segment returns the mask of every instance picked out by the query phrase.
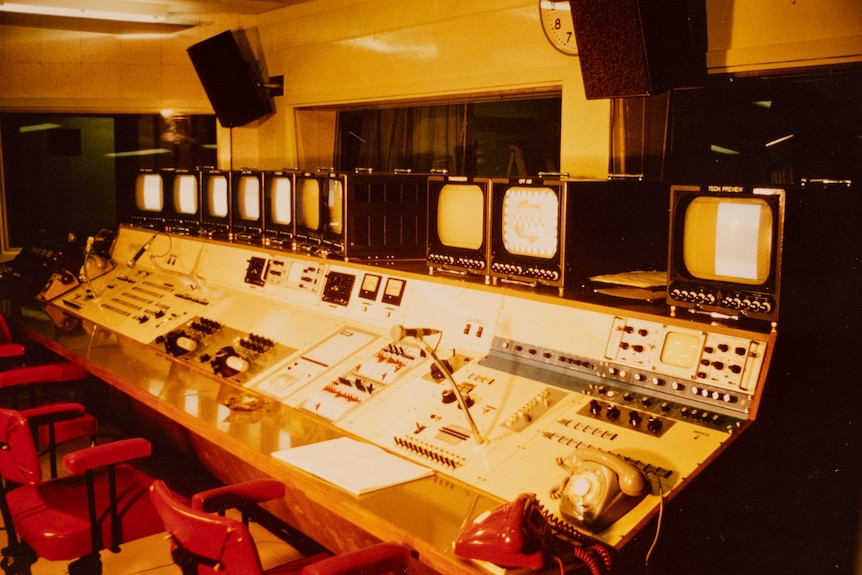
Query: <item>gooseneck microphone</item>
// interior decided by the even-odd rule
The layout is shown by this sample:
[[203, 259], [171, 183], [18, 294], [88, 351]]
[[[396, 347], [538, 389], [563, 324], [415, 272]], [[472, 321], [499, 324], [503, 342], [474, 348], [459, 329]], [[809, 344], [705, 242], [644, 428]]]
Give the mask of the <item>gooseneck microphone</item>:
[[156, 239], [157, 235], [153, 235], [134, 255], [127, 263], [128, 268], [135, 268], [138, 261], [143, 255], [150, 247], [153, 241]]
[[424, 336], [442, 333], [439, 329], [425, 328], [405, 328], [404, 326], [395, 324], [391, 329], [390, 334], [391, 340], [400, 341], [406, 337], [410, 337], [420, 339]]
[[450, 385], [463, 414], [466, 418], [471, 429], [475, 442], [480, 446], [484, 441], [481, 433], [478, 428], [459, 387], [453, 378], [449, 369], [441, 361], [435, 351], [423, 338], [422, 336], [442, 333], [440, 330], [428, 328], [405, 328], [404, 326], [396, 324], [391, 327], [390, 336], [393, 341], [399, 341], [407, 337], [411, 337], [418, 341], [427, 354], [437, 366], [443, 374], [445, 378]]

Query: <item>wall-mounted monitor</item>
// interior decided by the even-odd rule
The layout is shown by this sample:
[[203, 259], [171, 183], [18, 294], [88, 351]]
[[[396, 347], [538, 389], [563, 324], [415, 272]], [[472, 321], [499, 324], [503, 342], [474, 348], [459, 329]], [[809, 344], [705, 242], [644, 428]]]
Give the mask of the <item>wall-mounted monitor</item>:
[[289, 170], [283, 170], [264, 173], [263, 185], [264, 243], [277, 248], [292, 248], [295, 236], [294, 217], [294, 199], [297, 173]]
[[200, 171], [201, 207], [201, 233], [210, 237], [230, 237], [232, 229], [231, 219], [232, 213], [231, 186], [230, 172], [205, 168]]
[[261, 243], [263, 238], [264, 218], [263, 173], [255, 170], [247, 169], [231, 172], [232, 221], [231, 219], [232, 239], [239, 241], [253, 243]]
[[784, 189], [734, 186], [673, 186], [671, 190], [667, 301], [674, 306], [777, 322], [779, 308], [785, 201]]
[[188, 235], [194, 235], [199, 231], [201, 219], [199, 181], [199, 174], [191, 170], [166, 170], [162, 172], [166, 186], [170, 184], [170, 203], [166, 207], [165, 222], [165, 229], [175, 234]]
[[140, 171], [135, 178], [135, 185], [133, 193], [133, 202], [128, 214], [123, 217], [126, 222], [134, 226], [155, 229], [163, 229], [165, 222], [165, 185], [161, 174], [157, 171], [145, 169]]
[[428, 218], [426, 262], [431, 273], [437, 270], [455, 273], [483, 275], [489, 279], [489, 224], [491, 179], [485, 178], [437, 175], [428, 177]]

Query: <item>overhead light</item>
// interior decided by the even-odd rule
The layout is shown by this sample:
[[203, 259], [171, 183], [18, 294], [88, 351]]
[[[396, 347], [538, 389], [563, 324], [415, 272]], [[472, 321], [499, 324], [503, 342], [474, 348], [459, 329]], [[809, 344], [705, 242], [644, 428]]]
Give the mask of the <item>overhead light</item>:
[[121, 152], [106, 153], [104, 157], [117, 158], [157, 155], [171, 153], [171, 150], [163, 148], [156, 148], [152, 149], [146, 149]]
[[770, 147], [780, 143], [788, 140], [794, 137], [794, 134], [789, 134], [766, 143], [764, 147]]
[[6, 2], [0, 3], [0, 12], [61, 17], [145, 23], [157, 23], [166, 21], [168, 14], [168, 7], [164, 4], [146, 4], [134, 2], [109, 2], [87, 1], [78, 3], [77, 7], [69, 7], [67, 2], [63, 5], [47, 2], [37, 4], [17, 3]]
[[42, 124], [37, 124], [22, 126], [18, 129], [19, 133], [29, 133], [49, 130], [63, 127], [59, 124], [53, 123], [40, 123]]
[[712, 152], [725, 155], [741, 155], [741, 152], [728, 148], [712, 144], [710, 148]]

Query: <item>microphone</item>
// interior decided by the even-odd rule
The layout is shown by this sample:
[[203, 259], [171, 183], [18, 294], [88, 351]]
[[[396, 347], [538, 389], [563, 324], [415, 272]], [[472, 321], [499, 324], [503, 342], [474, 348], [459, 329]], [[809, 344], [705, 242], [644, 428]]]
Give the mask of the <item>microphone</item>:
[[157, 236], [158, 235], [153, 235], [134, 255], [127, 263], [127, 266], [132, 269], [135, 268], [138, 261], [149, 248]]
[[410, 337], [418, 339], [422, 339], [423, 336], [441, 333], [440, 330], [429, 328], [405, 328], [404, 326], [395, 324], [392, 328], [390, 334], [391, 339], [398, 341], [406, 337]]

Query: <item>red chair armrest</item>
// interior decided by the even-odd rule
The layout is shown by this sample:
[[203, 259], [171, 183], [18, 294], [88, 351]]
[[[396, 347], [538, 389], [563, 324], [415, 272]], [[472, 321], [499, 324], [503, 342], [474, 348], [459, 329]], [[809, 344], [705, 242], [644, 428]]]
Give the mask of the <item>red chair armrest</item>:
[[150, 442], [142, 438], [132, 438], [99, 445], [78, 450], [65, 455], [63, 459], [66, 469], [72, 473], [80, 473], [88, 470], [150, 456], [151, 446]]
[[75, 419], [76, 419], [86, 414], [85, 406], [79, 403], [66, 402], [43, 405], [19, 411], [27, 420], [32, 425], [40, 425]]
[[49, 383], [80, 380], [86, 378], [87, 372], [76, 364], [66, 362], [41, 365], [19, 367], [0, 372], [0, 388], [31, 384]]
[[192, 496], [191, 504], [193, 509], [211, 513], [220, 513], [228, 509], [239, 509], [245, 506], [284, 497], [285, 493], [285, 488], [282, 482], [270, 479], [248, 481], [216, 488], [200, 492]]
[[300, 575], [336, 575], [355, 572], [370, 573], [386, 573], [407, 566], [410, 554], [408, 549], [398, 544], [390, 542], [383, 542], [353, 552], [345, 553], [325, 559], [304, 567]]
[[15, 357], [19, 357], [25, 355], [25, 348], [22, 344], [14, 343], [2, 343], [0, 346], [0, 357], [4, 358]]

